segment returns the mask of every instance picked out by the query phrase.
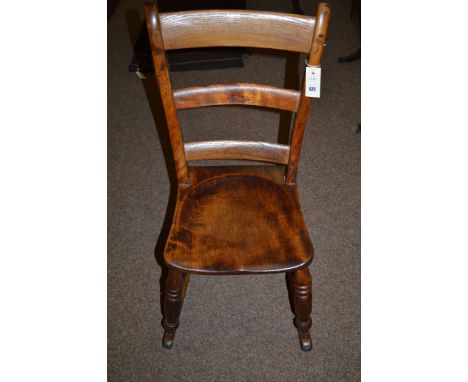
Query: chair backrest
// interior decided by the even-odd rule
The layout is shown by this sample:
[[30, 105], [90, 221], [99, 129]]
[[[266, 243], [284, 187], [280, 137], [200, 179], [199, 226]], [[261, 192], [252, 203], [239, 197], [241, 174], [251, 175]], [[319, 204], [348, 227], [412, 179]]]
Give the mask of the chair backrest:
[[[319, 67], [325, 42], [330, 14], [329, 4], [319, 3], [315, 17], [290, 14], [258, 11], [228, 10], [214, 10], [190, 11], [159, 14], [156, 4], [145, 4], [145, 13], [158, 85], [168, 126], [177, 176], [178, 184], [189, 184], [189, 174], [188, 161], [210, 159], [242, 159], [271, 162], [287, 165], [285, 183], [295, 183], [303, 136], [311, 104], [311, 98], [305, 96], [303, 82], [301, 91], [283, 89], [265, 85], [240, 83], [187, 88], [172, 90], [165, 51], [173, 49], [230, 46], [264, 48], [309, 53], [307, 64]], [[263, 142], [228, 140], [184, 143], [179, 121], [177, 114], [177, 110], [216, 105], [233, 105], [231, 104], [261, 106], [295, 112], [289, 145]]]

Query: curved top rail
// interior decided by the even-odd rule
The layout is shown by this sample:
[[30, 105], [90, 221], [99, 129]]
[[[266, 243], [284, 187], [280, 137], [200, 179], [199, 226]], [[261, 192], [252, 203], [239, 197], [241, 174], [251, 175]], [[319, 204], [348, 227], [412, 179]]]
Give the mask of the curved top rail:
[[234, 10], [203, 10], [199, 11], [172, 12], [159, 14], [165, 50], [177, 49], [224, 46], [252, 47], [294, 51], [308, 53], [310, 49], [315, 25], [315, 18], [313, 17], [292, 14], [258, 11]]

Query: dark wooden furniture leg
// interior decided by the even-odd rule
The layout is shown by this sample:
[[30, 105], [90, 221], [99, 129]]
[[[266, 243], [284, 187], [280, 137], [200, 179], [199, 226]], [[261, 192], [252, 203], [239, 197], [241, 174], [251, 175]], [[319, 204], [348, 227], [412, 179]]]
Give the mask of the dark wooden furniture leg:
[[163, 345], [166, 349], [170, 349], [172, 346], [175, 333], [179, 325], [179, 319], [183, 303], [185, 292], [189, 277], [189, 275], [174, 269], [170, 269], [165, 283], [164, 314], [163, 324], [165, 331], [163, 339]]
[[293, 304], [295, 317], [294, 324], [298, 331], [302, 351], [308, 351], [312, 349], [312, 342], [310, 333], [310, 329], [312, 325], [311, 315], [312, 305], [312, 281], [309, 269], [308, 267], [289, 273], [289, 277], [290, 285], [292, 290]]

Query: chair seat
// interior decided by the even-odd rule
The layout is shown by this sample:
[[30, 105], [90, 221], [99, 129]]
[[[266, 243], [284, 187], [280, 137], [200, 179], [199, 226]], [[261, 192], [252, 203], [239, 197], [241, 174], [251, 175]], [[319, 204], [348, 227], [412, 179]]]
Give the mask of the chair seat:
[[277, 166], [229, 166], [203, 167], [190, 167], [191, 186], [179, 189], [176, 210], [164, 253], [164, 259], [169, 266], [188, 272], [210, 274], [267, 273], [290, 271], [306, 266], [311, 262], [313, 255], [313, 247], [302, 214], [295, 185], [284, 185], [284, 168]]

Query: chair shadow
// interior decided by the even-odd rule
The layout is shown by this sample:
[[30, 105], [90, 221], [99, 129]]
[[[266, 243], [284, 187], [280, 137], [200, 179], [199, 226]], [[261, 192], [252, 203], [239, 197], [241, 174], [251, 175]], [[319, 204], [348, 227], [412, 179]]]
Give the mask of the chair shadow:
[[[170, 141], [161, 98], [156, 83], [155, 73], [145, 74], [147, 80], [141, 80], [153, 117], [164, 157], [167, 172], [170, 183], [170, 190], [168, 204], [160, 233], [156, 233], [157, 238], [154, 253], [156, 262], [161, 268], [161, 276], [159, 280], [160, 288], [160, 302], [164, 301], [164, 285], [168, 270], [164, 262], [163, 253], [172, 222], [174, 212], [177, 198], [177, 179], [173, 161]], [[137, 9], [130, 9], [125, 12], [126, 23], [129, 35], [133, 45], [138, 41], [140, 33], [147, 33], [143, 20], [144, 21]], [[160, 305], [161, 314], [164, 315], [162, 302]]]

